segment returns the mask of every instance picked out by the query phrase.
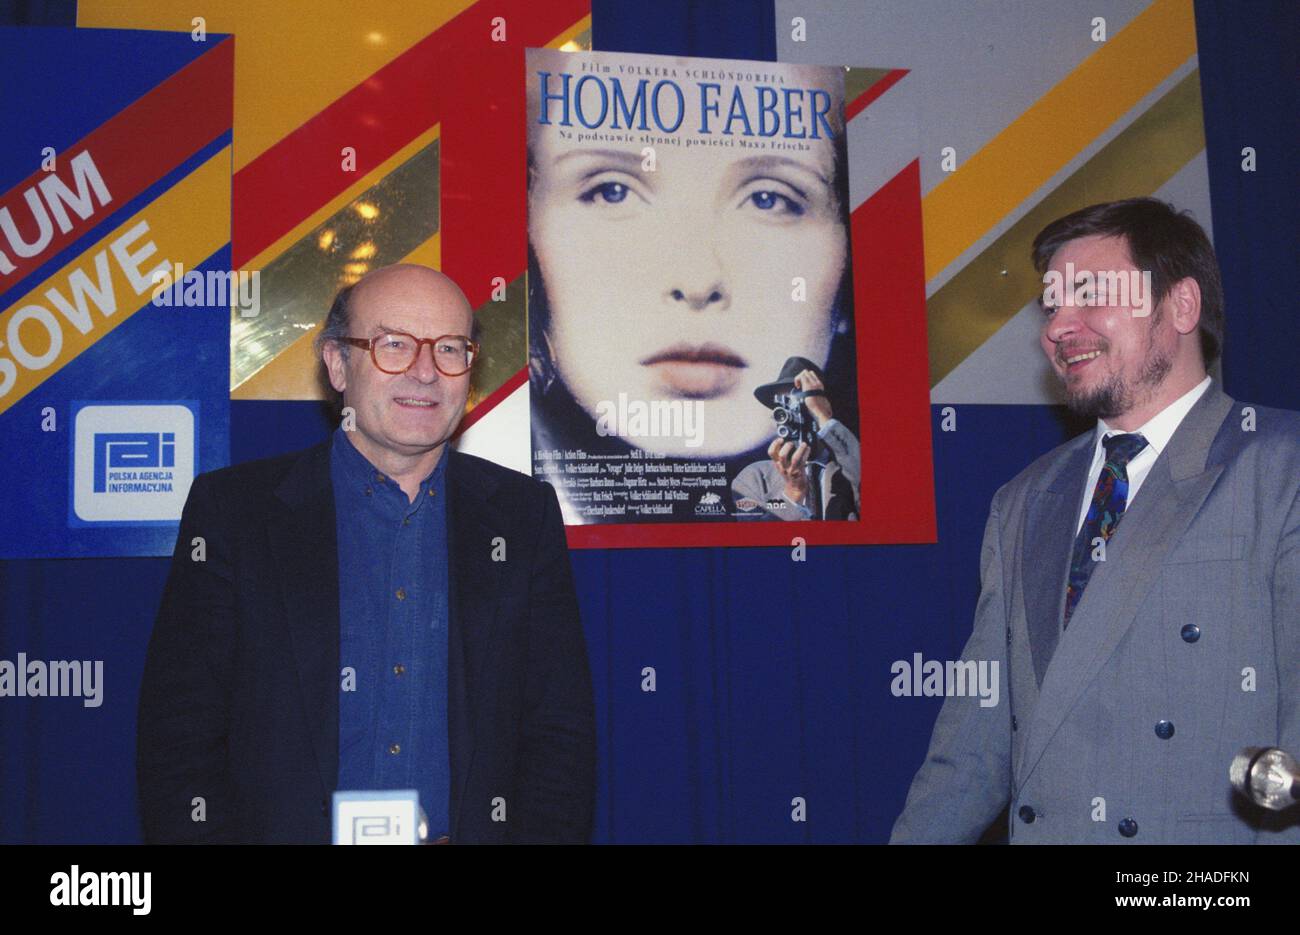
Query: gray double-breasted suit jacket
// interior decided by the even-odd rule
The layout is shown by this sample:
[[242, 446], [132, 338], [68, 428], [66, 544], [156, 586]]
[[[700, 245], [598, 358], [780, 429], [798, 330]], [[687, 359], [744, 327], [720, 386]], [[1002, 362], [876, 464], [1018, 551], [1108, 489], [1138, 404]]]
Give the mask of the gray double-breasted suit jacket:
[[1238, 404], [1213, 383], [1206, 389], [1159, 455], [1107, 546], [1104, 563], [1095, 569], [1066, 630], [1061, 629], [1070, 557], [1096, 437], [1091, 431], [1042, 456], [996, 493], [985, 529], [981, 560], [981, 592], [963, 660], [999, 661], [1000, 702], [983, 708], [978, 697], [948, 697], [941, 710], [928, 751], [893, 830], [892, 842], [974, 842], [1008, 805], [1011, 843], [1300, 843], [1300, 807], [1270, 814], [1234, 795], [1227, 777], [1230, 761], [1245, 746], [1277, 746], [1300, 756], [1300, 413]]

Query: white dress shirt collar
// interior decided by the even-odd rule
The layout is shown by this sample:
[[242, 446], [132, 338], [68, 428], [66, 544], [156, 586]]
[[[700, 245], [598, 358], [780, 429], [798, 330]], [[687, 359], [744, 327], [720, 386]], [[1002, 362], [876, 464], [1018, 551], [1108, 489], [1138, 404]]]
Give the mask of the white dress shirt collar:
[[[1208, 374], [1200, 383], [1166, 407], [1134, 432], [1144, 436], [1156, 457], [1159, 456], [1186, 415], [1207, 389], [1211, 382], [1211, 378]], [[1123, 434], [1121, 430], [1110, 428], [1104, 420], [1098, 419], [1095, 437], [1095, 447], [1100, 450], [1103, 438], [1118, 434]]]

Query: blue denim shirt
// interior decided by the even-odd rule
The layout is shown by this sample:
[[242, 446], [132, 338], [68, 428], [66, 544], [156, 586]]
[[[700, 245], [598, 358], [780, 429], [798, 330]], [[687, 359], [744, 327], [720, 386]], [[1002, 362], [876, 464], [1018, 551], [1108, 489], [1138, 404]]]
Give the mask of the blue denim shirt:
[[[422, 483], [413, 503], [396, 482], [377, 469], [358, 451], [341, 427], [334, 433], [331, 452], [331, 474], [337, 513], [340, 615], [339, 790], [416, 789], [428, 820], [430, 839], [449, 833], [448, 656], [448, 570], [445, 475], [448, 457], [445, 450], [433, 472]], [[354, 672], [354, 688], [348, 678], [349, 667]]]

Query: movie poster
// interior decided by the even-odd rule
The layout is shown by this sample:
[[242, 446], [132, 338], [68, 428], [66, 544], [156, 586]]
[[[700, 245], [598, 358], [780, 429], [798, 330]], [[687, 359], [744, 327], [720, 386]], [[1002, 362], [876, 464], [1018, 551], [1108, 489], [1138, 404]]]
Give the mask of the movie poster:
[[528, 51], [528, 315], [533, 473], [556, 487], [567, 524], [745, 523], [794, 521], [853, 522], [861, 518], [858, 387], [843, 68], [535, 49]]

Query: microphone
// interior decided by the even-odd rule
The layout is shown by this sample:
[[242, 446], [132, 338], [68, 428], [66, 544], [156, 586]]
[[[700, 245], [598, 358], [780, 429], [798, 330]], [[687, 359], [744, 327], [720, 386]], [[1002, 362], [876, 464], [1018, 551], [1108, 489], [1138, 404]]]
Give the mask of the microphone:
[[1282, 810], [1300, 801], [1300, 767], [1292, 756], [1278, 748], [1246, 747], [1234, 758], [1230, 767], [1229, 776], [1234, 788], [1256, 804], [1272, 810]]

